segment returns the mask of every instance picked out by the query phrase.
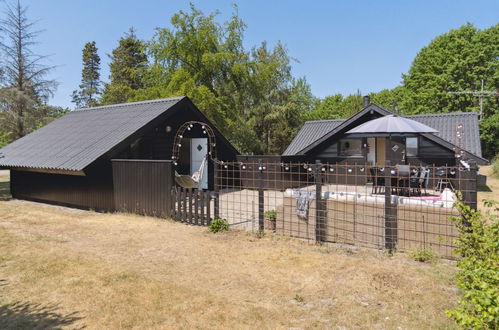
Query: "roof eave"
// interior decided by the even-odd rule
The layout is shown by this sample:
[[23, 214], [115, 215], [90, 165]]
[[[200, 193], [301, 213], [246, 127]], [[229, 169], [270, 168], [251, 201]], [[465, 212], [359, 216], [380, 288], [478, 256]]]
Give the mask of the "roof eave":
[[82, 170], [70, 170], [50, 168], [25, 167], [13, 166], [1, 166], [0, 169], [6, 169], [18, 171], [33, 172], [39, 173], [56, 174], [66, 175], [79, 176], [86, 176], [86, 173]]
[[294, 154], [297, 155], [305, 155], [309, 151], [313, 149], [339, 132], [347, 126], [352, 122], [358, 119], [364, 115], [368, 112], [372, 110], [377, 112], [382, 115], [392, 114], [393, 113], [386, 109], [374, 104], [370, 104], [362, 109], [339, 125], [329, 133], [325, 135], [308, 146]]

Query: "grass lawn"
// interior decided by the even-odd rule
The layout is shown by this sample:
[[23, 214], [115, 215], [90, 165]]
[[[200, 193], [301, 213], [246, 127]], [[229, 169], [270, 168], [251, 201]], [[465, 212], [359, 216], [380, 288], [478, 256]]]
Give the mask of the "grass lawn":
[[[439, 260], [427, 265], [413, 261], [405, 254], [391, 256], [375, 251], [333, 246], [320, 246], [268, 235], [260, 239], [252, 234], [235, 231], [212, 235], [203, 227], [189, 226], [171, 221], [125, 214], [103, 214], [22, 201], [0, 201], [0, 328], [151, 328], [367, 328], [408, 329], [452, 328], [453, 324], [444, 314], [444, 310], [453, 308], [458, 292], [452, 281], [456, 271], [453, 261]], [[9, 179], [0, 174], [0, 193], [3, 185]]]
[[10, 193], [9, 172], [4, 170], [0, 170], [0, 200], [4, 200], [10, 198]]
[[499, 179], [492, 176], [492, 166], [485, 166], [481, 168], [479, 172], [487, 176], [487, 187], [480, 189], [478, 192], [477, 200], [480, 208], [484, 209], [483, 202], [484, 199], [490, 199], [494, 200], [499, 201]]

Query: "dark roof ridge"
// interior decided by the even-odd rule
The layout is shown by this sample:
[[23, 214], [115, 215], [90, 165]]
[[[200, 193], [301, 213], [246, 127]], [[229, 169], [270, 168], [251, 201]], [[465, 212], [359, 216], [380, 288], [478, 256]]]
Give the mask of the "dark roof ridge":
[[338, 118], [336, 119], [329, 119], [315, 120], [305, 121], [305, 123], [303, 124], [310, 123], [314, 123], [325, 122], [342, 121], [347, 120], [345, 119]]
[[[434, 116], [439, 116], [444, 115], [448, 116], [457, 115], [467, 115], [478, 116], [478, 114], [477, 113], [472, 111], [468, 112], [461, 112], [455, 111], [457, 112], [439, 113], [435, 113], [413, 114], [393, 114], [396, 115], [406, 117], [413, 117]], [[348, 119], [349, 118], [337, 118], [335, 119], [329, 119], [315, 120], [311, 120], [305, 121], [305, 123], [303, 124], [312, 123], [328, 122], [339, 121], [344, 121]]]
[[186, 97], [184, 96], [180, 96], [178, 97], [164, 98], [162, 99], [148, 100], [133, 102], [114, 104], [98, 106], [94, 107], [84, 108], [79, 108], [72, 111], [73, 112], [77, 112], [95, 110], [105, 110], [109, 108], [111, 108], [129, 106], [144, 104], [151, 104], [164, 102], [169, 101], [178, 101]]
[[469, 112], [456, 112], [438, 113], [434, 113], [414, 114], [402, 114], [402, 116], [413, 117], [432, 116], [442, 116], [461, 115], [468, 115], [477, 116], [479, 115], [475, 112], [471, 111]]

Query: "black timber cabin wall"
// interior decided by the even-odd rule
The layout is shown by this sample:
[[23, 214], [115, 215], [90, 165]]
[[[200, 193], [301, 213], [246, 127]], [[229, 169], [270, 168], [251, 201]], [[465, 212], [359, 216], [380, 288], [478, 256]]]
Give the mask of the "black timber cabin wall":
[[[354, 164], [367, 164], [367, 148], [363, 148], [363, 156], [339, 156], [338, 151], [338, 141], [349, 136], [345, 132], [366, 122], [383, 116], [377, 112], [372, 111], [359, 118], [328, 139], [319, 143], [312, 145], [311, 149], [301, 156], [303, 161], [312, 162], [319, 160], [325, 163]], [[456, 163], [454, 152], [419, 134], [418, 141], [418, 157], [406, 157], [406, 163], [413, 165], [432, 165], [441, 166], [445, 165], [454, 166]], [[392, 140], [392, 145], [396, 143], [399, 137], [394, 136]], [[394, 166], [394, 160], [391, 160]]]
[[[129, 143], [117, 154], [112, 158], [123, 159], [169, 160], [172, 159], [172, 145], [177, 131], [180, 126], [186, 122], [191, 121], [200, 121], [210, 125], [214, 131], [216, 139], [216, 155], [219, 160], [230, 161], [235, 161], [238, 152], [217, 129], [194, 105], [190, 100], [184, 99], [167, 112], [168, 116], [159, 120], [149, 129], [133, 139], [129, 139]], [[184, 132], [183, 136], [185, 139], [196, 138], [207, 138], [199, 125], [194, 125], [192, 130]], [[213, 161], [208, 161], [208, 189], [213, 191], [214, 183], [214, 170]], [[189, 174], [190, 168], [189, 164], [179, 161], [175, 169], [179, 174]], [[185, 152], [189, 152], [189, 146], [184, 141], [180, 153]], [[165, 131], [168, 125], [170, 128], [170, 132]], [[132, 148], [133, 144], [137, 147]]]
[[113, 189], [112, 170], [110, 161], [102, 160], [91, 165], [85, 172], [86, 176], [80, 175], [73, 175], [21, 170], [11, 169], [11, 193], [14, 198], [85, 209], [92, 209], [98, 211], [114, 211], [114, 202]]
[[[83, 170], [83, 175], [70, 175], [75, 173], [61, 171], [57, 173], [40, 170], [11, 169], [11, 193], [13, 198], [37, 201], [46, 203], [100, 211], [116, 211], [111, 159], [140, 159], [171, 160], [172, 144], [177, 128], [186, 121], [197, 120], [209, 124], [215, 131], [218, 158], [223, 160], [234, 161], [238, 152], [195, 106], [188, 98], [184, 98], [168, 110], [127, 137], [121, 142]], [[186, 138], [195, 137], [207, 137], [199, 130], [194, 129], [188, 134], [184, 134]], [[213, 164], [209, 161], [209, 189], [213, 188]], [[139, 142], [139, 153], [133, 153], [130, 146], [136, 142]], [[165, 129], [168, 125], [172, 129], [168, 134]], [[179, 164], [179, 171], [182, 172], [182, 164]]]

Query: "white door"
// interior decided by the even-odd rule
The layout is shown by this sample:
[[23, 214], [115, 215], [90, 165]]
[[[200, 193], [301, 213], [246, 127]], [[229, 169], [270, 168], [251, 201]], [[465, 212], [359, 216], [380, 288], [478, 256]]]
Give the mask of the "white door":
[[367, 162], [370, 164], [376, 164], [376, 138], [367, 138], [368, 149], [367, 156]]
[[[191, 176], [195, 172], [199, 170], [202, 163], [204, 159], [208, 152], [208, 138], [191, 138]], [[199, 186], [200, 189], [208, 189], [208, 162], [206, 161], [204, 165], [203, 177], [201, 178]]]

